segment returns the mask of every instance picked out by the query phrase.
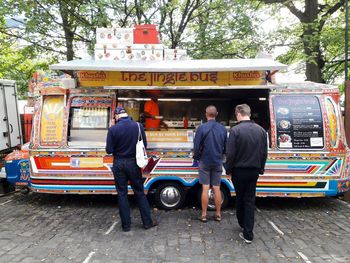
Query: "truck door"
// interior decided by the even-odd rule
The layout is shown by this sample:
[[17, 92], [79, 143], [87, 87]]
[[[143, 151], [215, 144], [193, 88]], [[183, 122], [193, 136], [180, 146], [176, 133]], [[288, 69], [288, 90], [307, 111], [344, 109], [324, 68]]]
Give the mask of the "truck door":
[[2, 104], [0, 107], [0, 116], [1, 140], [0, 144], [1, 146], [0, 150], [1, 150], [13, 147], [22, 143], [21, 136], [20, 121], [19, 119], [16, 94], [16, 88], [14, 82], [10, 84], [6, 83], [0, 83], [0, 94]]

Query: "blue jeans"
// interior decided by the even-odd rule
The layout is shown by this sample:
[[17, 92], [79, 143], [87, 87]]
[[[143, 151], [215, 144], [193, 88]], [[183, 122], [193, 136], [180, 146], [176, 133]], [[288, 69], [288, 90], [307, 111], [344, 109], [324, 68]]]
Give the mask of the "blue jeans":
[[119, 212], [122, 223], [122, 228], [126, 229], [130, 228], [131, 223], [129, 202], [128, 201], [128, 184], [129, 180], [138, 204], [144, 228], [145, 227], [150, 227], [153, 223], [151, 216], [150, 207], [147, 199], [144, 193], [144, 189], [142, 176], [140, 168], [136, 165], [136, 159], [118, 159], [114, 161], [112, 170], [114, 175], [115, 184], [118, 195]]

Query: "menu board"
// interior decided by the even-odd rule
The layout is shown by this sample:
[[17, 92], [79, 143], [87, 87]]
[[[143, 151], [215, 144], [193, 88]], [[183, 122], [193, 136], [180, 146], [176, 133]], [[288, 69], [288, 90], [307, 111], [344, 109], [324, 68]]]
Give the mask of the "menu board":
[[319, 99], [315, 96], [294, 96], [286, 95], [284, 96], [277, 96], [273, 98], [276, 123], [277, 139], [277, 144], [279, 148], [284, 149], [292, 148], [301, 149], [320, 149], [324, 148], [324, 132], [322, 114]]

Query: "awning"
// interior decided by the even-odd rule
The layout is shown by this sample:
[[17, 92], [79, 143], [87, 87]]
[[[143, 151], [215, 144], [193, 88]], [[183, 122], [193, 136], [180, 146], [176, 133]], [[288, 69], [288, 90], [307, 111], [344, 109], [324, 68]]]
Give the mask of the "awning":
[[111, 61], [79, 60], [66, 61], [51, 65], [50, 69], [54, 70], [73, 71], [79, 70], [94, 71], [113, 71], [144, 72], [207, 72], [238, 71], [265, 71], [269, 70], [272, 71], [286, 69], [288, 66], [270, 59], [204, 59], [202, 60], [177, 60], [179, 61], [172, 60], [150, 61], [126, 61], [122, 60], [118, 61]]

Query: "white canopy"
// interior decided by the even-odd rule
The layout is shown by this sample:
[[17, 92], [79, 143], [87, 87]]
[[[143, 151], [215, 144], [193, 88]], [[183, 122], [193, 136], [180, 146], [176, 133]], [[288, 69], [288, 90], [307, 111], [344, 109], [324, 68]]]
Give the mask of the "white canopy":
[[206, 72], [229, 71], [254, 71], [277, 70], [285, 69], [288, 66], [270, 59], [216, 59], [194, 60], [176, 60], [148, 61], [127, 61], [123, 60], [117, 61], [111, 61], [79, 60], [66, 61], [56, 64], [51, 65], [49, 69], [56, 70], [70, 70], [113, 71], [145, 72]]

